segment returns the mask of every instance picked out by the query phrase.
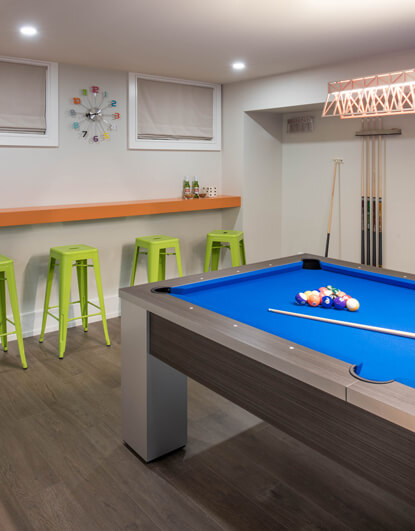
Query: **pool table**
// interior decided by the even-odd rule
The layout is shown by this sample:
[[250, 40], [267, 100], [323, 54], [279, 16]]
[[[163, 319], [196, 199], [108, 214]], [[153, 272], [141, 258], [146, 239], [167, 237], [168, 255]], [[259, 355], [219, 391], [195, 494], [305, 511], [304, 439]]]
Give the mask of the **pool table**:
[[[415, 339], [269, 312], [272, 308], [331, 319], [415, 333], [415, 275], [304, 254], [208, 273], [121, 289], [122, 409], [123, 440], [147, 462], [186, 445], [187, 431], [187, 376], [191, 377], [292, 436], [406, 500], [415, 503]], [[357, 312], [297, 305], [293, 297], [298, 291], [312, 290], [330, 284], [359, 299], [361, 306]]]

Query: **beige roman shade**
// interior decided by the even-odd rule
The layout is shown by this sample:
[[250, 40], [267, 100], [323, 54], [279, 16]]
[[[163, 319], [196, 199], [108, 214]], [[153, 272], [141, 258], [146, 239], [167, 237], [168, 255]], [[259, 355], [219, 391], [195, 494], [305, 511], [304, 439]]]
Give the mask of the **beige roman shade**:
[[9, 62], [0, 60], [0, 132], [21, 133], [35, 133], [44, 134], [46, 130], [46, 77], [47, 67], [45, 66]]
[[173, 82], [168, 82], [138, 78], [137, 83], [137, 139], [174, 139], [209, 140], [213, 139], [213, 88]]

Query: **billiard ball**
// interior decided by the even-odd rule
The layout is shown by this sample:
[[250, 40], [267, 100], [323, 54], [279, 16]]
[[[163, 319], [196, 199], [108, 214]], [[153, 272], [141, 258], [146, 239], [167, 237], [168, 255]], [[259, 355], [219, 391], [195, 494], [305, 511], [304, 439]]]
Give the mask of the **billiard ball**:
[[359, 301], [357, 299], [351, 298], [346, 302], [347, 309], [351, 311], [356, 311], [359, 309], [360, 305]]
[[324, 308], [330, 308], [333, 304], [333, 299], [328, 295], [324, 295], [321, 300], [321, 306]]
[[307, 299], [308, 304], [313, 307], [315, 307], [320, 305], [321, 299], [319, 294], [311, 293]]
[[333, 302], [334, 307], [337, 309], [344, 309], [346, 306], [346, 302], [344, 298], [340, 297], [336, 297]]
[[297, 303], [297, 304], [301, 305], [305, 305], [307, 302], [307, 297], [305, 294], [305, 293], [300, 292], [296, 294], [295, 299]]

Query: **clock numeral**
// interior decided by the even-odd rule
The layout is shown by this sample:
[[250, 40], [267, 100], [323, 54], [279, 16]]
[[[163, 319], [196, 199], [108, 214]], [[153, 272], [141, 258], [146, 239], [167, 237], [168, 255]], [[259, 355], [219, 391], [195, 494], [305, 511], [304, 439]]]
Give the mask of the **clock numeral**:
[[81, 104], [81, 99], [78, 97], [74, 97], [73, 99], [73, 103], [76, 104]]
[[107, 91], [104, 91], [104, 97], [105, 99], [108, 95]]
[[103, 135], [103, 139], [106, 140], [110, 138], [109, 134], [108, 132], [104, 132]]
[[117, 130], [117, 125], [114, 123], [110, 123], [109, 125], [109, 129], [114, 131]]
[[120, 118], [120, 114], [117, 112], [113, 114], [113, 119], [117, 120], [118, 119]]
[[116, 107], [117, 103], [117, 102], [114, 98], [111, 102], [111, 107]]
[[75, 129], [79, 129], [79, 122], [73, 122], [73, 128]]
[[82, 89], [82, 95], [87, 96], [87, 89]]
[[86, 134], [87, 136], [88, 131], [84, 130], [85, 131], [82, 131], [83, 138], [85, 138]]
[[76, 114], [76, 111], [73, 109], [70, 110], [70, 115], [73, 116], [77, 115]]
[[99, 139], [97, 135], [96, 135], [94, 136], [93, 137], [93, 141], [95, 142], [99, 142]]
[[100, 93], [99, 92], [99, 87], [97, 86], [92, 86], [92, 92], [96, 94]]

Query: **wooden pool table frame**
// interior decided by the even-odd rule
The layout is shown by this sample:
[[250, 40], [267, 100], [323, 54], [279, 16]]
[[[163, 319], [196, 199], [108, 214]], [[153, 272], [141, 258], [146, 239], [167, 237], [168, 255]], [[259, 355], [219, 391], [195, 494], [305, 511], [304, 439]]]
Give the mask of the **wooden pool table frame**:
[[[155, 293], [152, 289], [163, 286], [175, 286], [252, 271], [313, 258], [339, 265], [379, 272], [378, 268], [305, 254], [218, 271], [121, 289], [122, 409], [123, 440], [146, 461], [150, 461], [185, 445], [187, 434], [187, 375], [297, 439], [411, 503], [415, 502], [415, 389], [398, 383], [372, 384], [354, 378], [349, 372], [350, 365], [339, 360], [189, 303], [165, 293]], [[382, 274], [414, 279], [415, 275], [383, 269]]]

